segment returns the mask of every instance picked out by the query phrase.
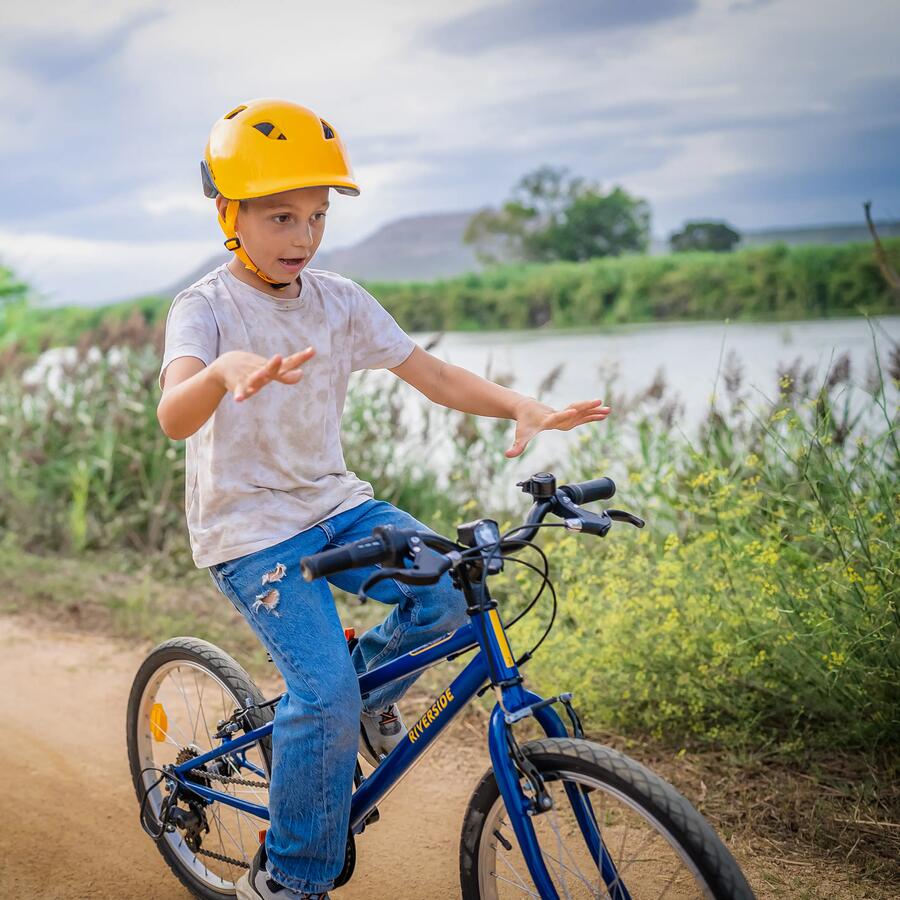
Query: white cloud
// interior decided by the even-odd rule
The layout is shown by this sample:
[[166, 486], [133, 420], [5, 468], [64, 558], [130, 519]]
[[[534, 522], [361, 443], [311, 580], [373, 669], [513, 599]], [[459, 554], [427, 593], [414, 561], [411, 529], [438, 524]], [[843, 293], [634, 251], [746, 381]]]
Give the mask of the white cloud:
[[0, 230], [0, 258], [38, 291], [50, 305], [70, 303], [91, 305], [125, 298], [164, 289], [216, 252], [216, 245], [208, 241], [172, 241], [144, 242], [88, 240], [44, 234], [21, 234]]
[[142, 189], [139, 193], [137, 201], [145, 211], [155, 216], [166, 216], [177, 213], [187, 213], [193, 215], [209, 216], [213, 214], [214, 207], [212, 202], [198, 190], [176, 189], [165, 187], [150, 187]]
[[[432, 37], [434, 28], [491, 4], [486, 0], [425, 4], [412, 0], [383, 4], [346, 0], [314, 5], [229, 0], [141, 5], [123, 0], [104, 3], [38, 1], [5, 9], [0, 52], [12, 41], [44, 35], [106, 49], [105, 69], [62, 82], [42, 82], [37, 71], [12, 66], [13, 55], [0, 53], [0, 195], [6, 200], [0, 225], [11, 238], [34, 239], [26, 256], [32, 271], [61, 298], [89, 300], [95, 284], [116, 285], [120, 297], [130, 281], [107, 245], [119, 247], [123, 258], [140, 262], [145, 286], [163, 286], [198, 264], [188, 247], [203, 248], [199, 260], [217, 249], [214, 211], [199, 189], [198, 163], [211, 124], [238, 101], [256, 96], [288, 96], [324, 114], [342, 133], [364, 193], [358, 198], [339, 198], [330, 214], [326, 247], [350, 243], [397, 216], [498, 203], [525, 169], [537, 162], [567, 164], [584, 176], [616, 181], [646, 196], [657, 209], [658, 230], [676, 226], [688, 208], [722, 202], [740, 227], [742, 214], [764, 218], [753, 225], [790, 223], [808, 209], [838, 219], [843, 207], [818, 194], [792, 201], [774, 193], [747, 201], [734, 186], [746, 175], [790, 173], [816, 145], [826, 149], [859, 127], [852, 92], [865, 82], [900, 83], [895, 0], [873, 0], [853, 6], [834, 0], [785, 0], [734, 7], [734, 0], [703, 0], [698, 13], [623, 32], [583, 31], [468, 55], [442, 52]], [[22, 185], [41, 185], [45, 174], [84, 187], [38, 209]], [[149, 246], [170, 260], [188, 259], [182, 271], [151, 278]], [[135, 22], [119, 52], [110, 53], [108, 37], [126, 22]], [[859, 170], [868, 164], [862, 151], [847, 150], [846, 168]], [[43, 257], [52, 235], [67, 247]], [[878, 122], [896, 122], [896, 109], [884, 108]], [[88, 279], [81, 261], [87, 255], [96, 267]], [[59, 277], [61, 258], [74, 269]], [[172, 242], [173, 233], [187, 235], [188, 242]]]

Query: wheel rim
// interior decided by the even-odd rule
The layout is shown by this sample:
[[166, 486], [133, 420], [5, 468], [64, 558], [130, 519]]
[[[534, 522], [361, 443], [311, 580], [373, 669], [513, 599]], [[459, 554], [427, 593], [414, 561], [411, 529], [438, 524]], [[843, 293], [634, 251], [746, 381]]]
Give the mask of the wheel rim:
[[[178, 753], [190, 746], [200, 754], [221, 745], [213, 735], [220, 720], [230, 718], [236, 707], [244, 705], [246, 698], [236, 696], [233, 690], [205, 667], [185, 659], [166, 662], [156, 670], [144, 689], [138, 709], [137, 744], [141, 769], [174, 764]], [[260, 831], [268, 826], [266, 821], [221, 803], [214, 803], [204, 807], [210, 832], [202, 834], [201, 849], [240, 861], [244, 865], [236, 865], [196, 853], [186, 844], [184, 831], [179, 829], [162, 837], [184, 870], [213, 891], [233, 896], [235, 883], [247, 869], [259, 845]], [[246, 749], [246, 762], [260, 771], [239, 767], [229, 774], [259, 782], [268, 781], [268, 766], [257, 744]], [[268, 807], [268, 790], [213, 781], [213, 789]], [[163, 783], [151, 790], [148, 802], [155, 816], [159, 816], [161, 803], [167, 795]], [[148, 771], [141, 777], [146, 790], [156, 781], [161, 773]]]
[[[591, 855], [565, 791], [564, 784], [577, 785], [590, 793], [590, 801], [606, 847], [621, 881], [634, 899], [683, 900], [714, 897], [696, 866], [667, 828], [639, 804], [608, 784], [580, 773], [567, 772], [541, 773], [553, 801], [553, 810], [531, 819], [546, 867], [560, 898], [567, 900], [616, 897], [615, 882], [607, 887]], [[512, 829], [502, 796], [498, 796], [485, 820], [478, 848], [478, 872], [480, 896], [485, 900], [501, 900], [540, 895], [531, 878]]]

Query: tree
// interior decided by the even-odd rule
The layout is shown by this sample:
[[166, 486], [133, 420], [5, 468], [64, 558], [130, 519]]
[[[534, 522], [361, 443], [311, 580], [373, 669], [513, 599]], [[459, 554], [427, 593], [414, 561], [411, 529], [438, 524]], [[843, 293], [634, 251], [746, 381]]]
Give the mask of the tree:
[[681, 231], [673, 233], [669, 239], [670, 246], [673, 252], [699, 251], [730, 252], [741, 240], [741, 234], [723, 221], [715, 220], [687, 221]]
[[29, 304], [29, 290], [27, 285], [16, 279], [12, 271], [0, 264], [0, 343], [5, 343], [14, 326], [15, 322], [19, 320]]
[[580, 261], [601, 256], [615, 256], [628, 251], [645, 252], [650, 231], [650, 209], [646, 201], [632, 196], [618, 186], [604, 194], [599, 184], [568, 175], [568, 169], [543, 166], [521, 178], [500, 210], [484, 209], [470, 220], [464, 235], [464, 242], [474, 245], [479, 259], [488, 264], [506, 261], [542, 261], [567, 260]]
[[27, 285], [15, 279], [12, 271], [0, 265], [0, 306], [22, 300], [26, 297], [28, 290]]

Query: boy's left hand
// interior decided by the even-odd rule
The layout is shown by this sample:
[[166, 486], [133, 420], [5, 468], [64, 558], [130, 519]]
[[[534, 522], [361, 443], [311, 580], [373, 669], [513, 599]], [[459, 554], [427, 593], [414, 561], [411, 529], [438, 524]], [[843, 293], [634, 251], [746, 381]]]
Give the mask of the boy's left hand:
[[611, 407], [601, 405], [603, 400], [595, 400], [576, 402], [559, 411], [535, 399], [527, 398], [516, 407], [516, 431], [514, 443], [505, 453], [506, 458], [513, 458], [520, 455], [534, 436], [543, 430], [558, 430], [567, 431], [577, 426], [590, 422], [604, 420], [609, 414]]

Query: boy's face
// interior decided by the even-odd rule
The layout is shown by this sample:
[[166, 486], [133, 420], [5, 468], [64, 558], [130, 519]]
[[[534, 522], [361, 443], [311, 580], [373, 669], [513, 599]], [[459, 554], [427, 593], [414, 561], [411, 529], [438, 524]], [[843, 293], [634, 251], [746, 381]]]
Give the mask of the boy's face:
[[[285, 282], [292, 282], [317, 251], [324, 233], [326, 211], [329, 205], [329, 187], [307, 187], [243, 201], [237, 217], [236, 232], [251, 260], [270, 277]], [[217, 204], [223, 213], [227, 201], [219, 196]]]

